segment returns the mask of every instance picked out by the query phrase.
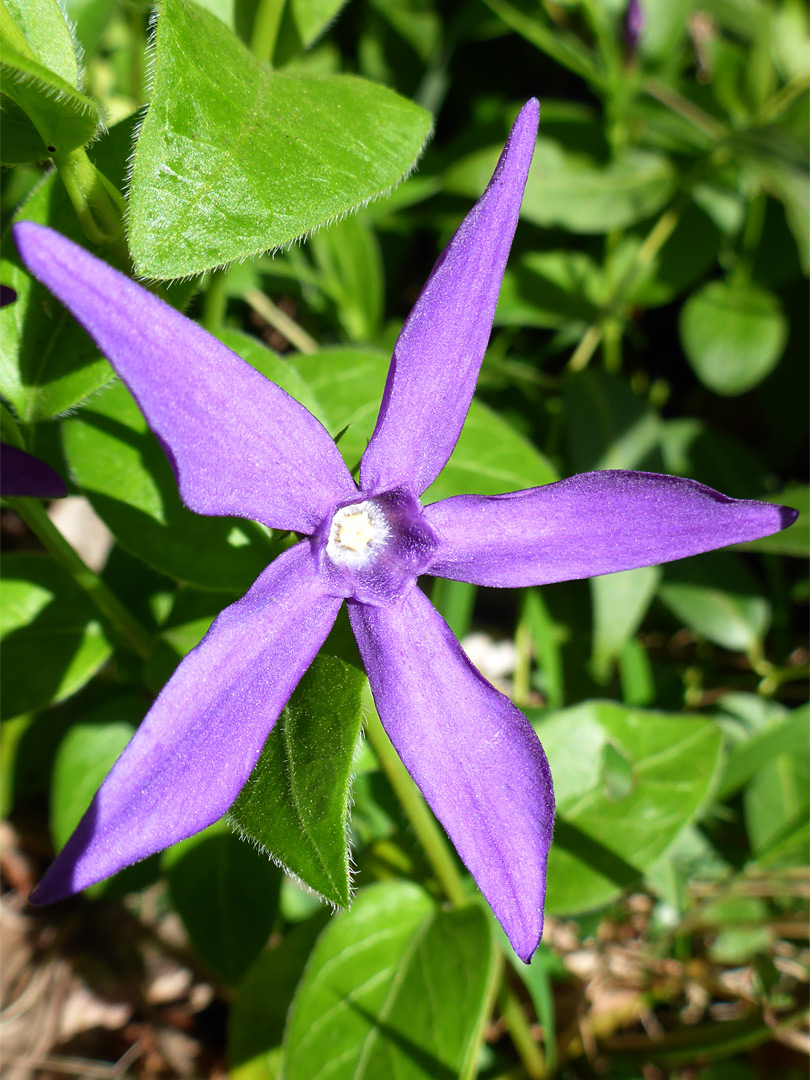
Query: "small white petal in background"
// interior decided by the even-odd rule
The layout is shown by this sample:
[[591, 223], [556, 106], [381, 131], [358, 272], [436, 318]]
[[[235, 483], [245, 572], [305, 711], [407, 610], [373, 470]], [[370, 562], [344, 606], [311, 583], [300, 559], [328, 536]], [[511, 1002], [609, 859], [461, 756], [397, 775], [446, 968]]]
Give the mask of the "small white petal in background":
[[48, 510], [48, 515], [53, 523], [91, 569], [97, 573], [103, 568], [114, 543], [113, 535], [104, 523], [96, 514], [88, 500], [81, 496], [69, 496], [52, 502]]
[[465, 636], [461, 643], [462, 647], [470, 660], [488, 680], [501, 683], [513, 675], [517, 662], [517, 652], [512, 639], [495, 640], [489, 634], [482, 632], [475, 632]]

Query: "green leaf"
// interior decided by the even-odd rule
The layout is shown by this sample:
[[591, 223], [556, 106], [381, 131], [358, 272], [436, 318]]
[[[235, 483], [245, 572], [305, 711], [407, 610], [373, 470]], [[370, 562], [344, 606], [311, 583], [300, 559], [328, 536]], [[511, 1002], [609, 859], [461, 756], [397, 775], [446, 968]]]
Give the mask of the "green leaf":
[[196, 274], [221, 264], [279, 247], [383, 194], [413, 166], [430, 131], [431, 117], [424, 110], [382, 86], [348, 75], [319, 77], [286, 75], [263, 67], [216, 17], [184, 0], [165, 0], [159, 18], [155, 48], [155, 79], [153, 97], [135, 150], [130, 197], [130, 245], [138, 274], [165, 279]]
[[[19, 103], [5, 96], [2, 100], [3, 115], [2, 162], [7, 165], [36, 161], [48, 156], [48, 146], [71, 150], [71, 125], [77, 123], [70, 104], [55, 105], [53, 101], [40, 101], [42, 93], [49, 99], [65, 95], [66, 102], [79, 103], [79, 134], [87, 134], [76, 146], [90, 140], [98, 125], [98, 109], [74, 92], [81, 90], [76, 47], [71, 30], [57, 0], [7, 0], [3, 17], [3, 60], [10, 63], [3, 66], [3, 87], [17, 97], [23, 96]], [[44, 71], [38, 69], [39, 83], [21, 91], [13, 83], [32, 78], [14, 63], [19, 58], [36, 61]], [[58, 145], [45, 137], [31, 122], [31, 118], [38, 120], [41, 131], [53, 109], [58, 109], [60, 116], [58, 135], [61, 141]], [[87, 114], [86, 129], [80, 118]]]
[[310, 238], [309, 249], [321, 273], [320, 285], [335, 305], [336, 314], [350, 340], [359, 342], [370, 341], [379, 334], [384, 310], [384, 273], [380, 248], [375, 234], [366, 216], [362, 214], [346, 218], [337, 224], [319, 231]]
[[230, 812], [231, 821], [241, 834], [267, 850], [273, 858], [332, 904], [345, 907], [350, 903], [351, 875], [347, 836], [352, 767], [362, 719], [362, 708], [366, 681], [363, 672], [335, 657], [320, 654], [306, 672], [268, 738], [257, 765]]
[[0, 726], [0, 817], [6, 819], [14, 806], [16, 795], [18, 762], [20, 747], [27, 733], [31, 727], [33, 718], [29, 715], [22, 715], [4, 721]]
[[758, 594], [756, 583], [740, 558], [730, 553], [703, 554], [699, 559], [667, 566], [664, 572], [664, 580], [658, 591], [658, 597], [676, 618], [701, 636], [727, 649], [748, 652], [762, 640], [770, 624], [771, 611], [768, 599]]
[[[147, 708], [141, 695], [113, 695], [95, 709], [83, 714], [82, 721], [71, 725], [59, 745], [53, 764], [50, 798], [50, 828], [56, 850], [61, 850], [85, 813], [98, 789], [133, 735]], [[90, 886], [90, 895], [122, 895], [151, 883], [156, 869], [156, 859], [149, 859], [132, 866], [126, 867], [111, 878]]]
[[38, 161], [46, 155], [47, 151], [41, 137], [24, 111], [9, 97], [0, 92], [0, 118], [3, 134], [0, 150], [0, 163], [6, 167]]
[[808, 744], [808, 722], [810, 718], [810, 708], [806, 705], [795, 709], [781, 721], [770, 724], [762, 730], [755, 732], [750, 739], [734, 747], [728, 758], [718, 787], [717, 798], [724, 800], [744, 786], [750, 778], [762, 768], [764, 764], [786, 755], [802, 758]]
[[592, 258], [583, 252], [569, 251], [530, 252], [520, 257], [505, 273], [494, 320], [497, 325], [531, 326], [555, 328], [572, 323], [579, 325], [588, 324], [597, 318], [604, 291], [602, 272]]
[[283, 1074], [288, 1080], [380, 1080], [394, 1076], [403, 1080], [454, 1080], [473, 1076], [483, 1030], [488, 1017], [496, 967], [496, 955], [487, 916], [478, 905], [447, 911], [438, 910], [424, 892], [410, 883], [383, 883], [360, 892], [351, 910], [336, 917], [323, 934], [310, 959], [290, 1013], [284, 1045]]
[[784, 204], [788, 224], [795, 240], [802, 269], [805, 275], [810, 274], [810, 194], [808, 190], [808, 177], [806, 172], [787, 168], [772, 168], [766, 175], [771, 187]]
[[547, 754], [554, 778], [558, 817], [549, 863], [547, 909], [552, 914], [572, 914], [600, 906], [614, 899], [661, 856], [698, 812], [707, 797], [720, 762], [722, 734], [714, 723], [700, 719], [634, 709], [612, 702], [588, 702], [541, 719], [536, 727]]
[[[100, 124], [99, 107], [70, 84], [32, 57], [16, 51], [12, 46], [4, 42], [0, 68], [0, 86], [3, 92], [13, 99], [30, 119], [42, 141], [42, 150], [36, 157], [45, 157], [54, 153], [63, 154], [84, 145], [94, 137]], [[19, 143], [13, 149], [18, 152]]]
[[77, 58], [77, 47], [64, 13], [57, 0], [4, 0], [5, 6], [36, 60], [74, 88], [80, 89], [79, 68]]
[[267, 858], [235, 835], [220, 821], [202, 832], [169, 848], [162, 858], [173, 905], [181, 917], [198, 954], [220, 979], [229, 984], [236, 984], [266, 943], [276, 918], [281, 872]]
[[239, 983], [228, 1016], [228, 1060], [230, 1080], [280, 1080], [282, 1042], [288, 1011], [307, 959], [328, 917], [324, 908], [318, 914], [295, 927], [277, 946], [260, 954]]
[[[0, 278], [17, 292], [17, 300], [0, 310], [0, 392], [12, 405], [18, 417], [26, 423], [54, 418], [81, 402], [112, 379], [111, 369], [89, 337], [46, 288], [28, 274], [12, 244], [7, 243], [0, 267]], [[45, 179], [15, 216], [15, 221], [28, 220], [55, 227], [70, 239], [90, 248], [59, 176], [53, 173]], [[90, 155], [100, 170], [117, 185], [123, 183], [136, 118], [129, 118], [111, 129], [108, 135], [90, 148]]]
[[669, 419], [661, 424], [661, 452], [665, 472], [687, 477], [699, 477], [702, 482], [731, 497], [750, 498], [753, 492], [764, 490], [768, 480], [768, 473], [751, 442], [744, 443], [712, 428], [692, 417]]
[[649, 468], [657, 464], [656, 452], [661, 430], [661, 420], [632, 389], [626, 381], [596, 368], [568, 375], [564, 383], [566, 434], [570, 456], [576, 470]]
[[323, 33], [336, 17], [347, 0], [287, 0], [283, 12], [273, 58], [275, 66], [279, 66], [306, 49]]
[[[746, 826], [753, 851], [758, 855], [763, 855], [806, 824], [810, 803], [810, 762], [807, 755], [808, 735], [810, 731], [807, 707], [796, 710], [780, 728], [762, 734], [754, 741], [763, 753], [761, 766], [748, 783], [743, 796]], [[736, 756], [735, 768], [746, 763]], [[782, 742], [782, 752], [770, 757], [765, 756], [779, 750]], [[792, 853], [802, 852], [802, 847], [796, 847]], [[802, 839], [803, 833], [799, 832], [797, 838]]]
[[155, 639], [144, 669], [144, 680], [149, 689], [157, 694], [172, 675], [180, 660], [199, 643], [227, 601], [221, 594], [182, 588], [177, 592], [170, 611], [161, 625], [160, 634]]
[[[661, 155], [636, 149], [624, 151], [611, 164], [601, 165], [585, 154], [568, 152], [559, 144], [542, 136], [538, 140], [520, 213], [526, 220], [543, 227], [560, 226], [574, 233], [599, 234], [628, 226], [649, 217], [664, 206], [674, 190], [675, 171], [669, 160]], [[497, 160], [500, 149], [491, 148], [476, 153], [450, 168], [446, 175], [446, 189], [457, 194], [478, 195], [485, 185]]]
[[51, 790], [50, 821], [51, 832], [57, 851], [62, 849], [88, 808], [98, 788], [132, 737], [145, 711], [146, 705], [142, 700], [134, 697], [112, 698], [104, 705], [103, 720], [95, 719], [73, 724], [60, 744], [55, 760]]
[[[629, 307], [654, 307], [669, 303], [692, 287], [715, 265], [721, 233], [710, 216], [694, 202], [689, 202], [679, 218], [677, 227], [657, 254], [651, 266], [640, 273], [634, 272], [624, 299]], [[609, 258], [608, 273], [610, 280], [617, 286], [623, 281], [645, 240], [646, 231], [641, 228], [626, 236]]]
[[96, 610], [87, 597], [62, 568], [45, 556], [24, 554], [8, 554], [2, 559], [3, 601], [0, 617], [0, 636], [3, 642], [3, 662], [0, 674], [2, 717], [13, 717], [67, 698], [87, 682], [111, 654], [112, 648], [99, 622]]
[[459, 440], [446, 466], [421, 499], [427, 504], [459, 494], [473, 494], [490, 495], [543, 485], [559, 479], [558, 473], [550, 461], [527, 439], [498, 414], [482, 402], [474, 399], [472, 403]]
[[201, 588], [243, 593], [279, 551], [255, 524], [235, 519], [199, 516], [186, 509], [180, 500], [173, 472], [159, 443], [151, 433], [135, 401], [122, 383], [116, 383], [86, 406], [64, 428], [64, 450], [72, 473], [95, 509], [125, 549], [159, 571]]
[[624, 645], [636, 632], [649, 607], [661, 578], [660, 567], [650, 566], [592, 578], [590, 582], [593, 605], [593, 633], [592, 662], [598, 678], [607, 678], [612, 663], [621, 651]]
[[692, 295], [683, 307], [680, 320], [680, 331], [683, 348], [694, 371], [704, 385], [718, 394], [733, 396], [751, 389], [760, 383], [773, 369], [781, 357], [787, 338], [788, 323], [777, 297], [756, 286], [716, 280]]
[[[423, 496], [423, 502], [428, 503], [457, 494], [473, 493], [485, 495], [517, 490], [554, 481], [559, 477], [550, 462], [526, 439], [497, 414], [479, 401], [473, 400], [461, 437], [443, 472]], [[343, 432], [338, 445], [350, 469], [356, 469], [375, 425], [390, 359], [377, 351], [345, 350], [326, 350], [315, 354], [295, 357], [288, 361], [302, 378], [318, 404], [315, 413], [334, 437]]]

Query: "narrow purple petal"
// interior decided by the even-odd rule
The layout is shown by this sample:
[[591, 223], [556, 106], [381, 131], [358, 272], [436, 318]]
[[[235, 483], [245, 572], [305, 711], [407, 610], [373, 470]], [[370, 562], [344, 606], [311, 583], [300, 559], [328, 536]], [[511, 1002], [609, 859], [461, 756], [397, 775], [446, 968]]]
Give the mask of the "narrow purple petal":
[[441, 471], [456, 444], [468, 410], [490, 334], [500, 285], [514, 233], [537, 134], [539, 104], [534, 98], [521, 109], [487, 190], [469, 213], [439, 259], [396, 342], [376, 428], [360, 465], [362, 489], [371, 493], [409, 484], [420, 495]]
[[543, 487], [498, 496], [458, 496], [425, 507], [425, 515], [442, 540], [437, 555], [429, 570], [432, 575], [490, 586], [517, 587], [590, 577], [665, 562], [776, 533], [792, 524], [798, 516], [796, 510], [772, 504], [730, 498], [692, 480], [643, 472], [608, 470], [581, 474]]
[[227, 811], [249, 776], [278, 715], [334, 623], [341, 601], [324, 595], [308, 541], [285, 552], [259, 577], [247, 595], [220, 614], [201, 643], [181, 663], [103, 784], [82, 821], [31, 897], [34, 903], [51, 903], [82, 889], [132, 863], [205, 828]]
[[547, 856], [552, 836], [554, 809], [552, 781], [544, 753], [532, 726], [510, 701], [487, 683], [466, 657], [446, 624], [417, 587], [403, 603], [386, 608], [349, 603], [351, 620], [381, 720], [395, 748], [484, 894], [518, 955], [528, 963], [542, 935]]
[[637, 51], [646, 22], [646, 15], [641, 0], [629, 0], [624, 17], [623, 30], [625, 53], [628, 58], [632, 58]]
[[14, 237], [26, 267], [60, 299], [95, 341], [132, 392], [173, 465], [182, 498], [190, 509], [206, 515], [233, 515], [258, 520], [272, 527], [310, 533], [339, 500], [353, 498], [357, 489], [335, 445], [321, 424], [300, 404], [190, 320], [116, 270], [52, 230], [28, 221], [14, 226]]
[[65, 496], [67, 492], [65, 482], [51, 467], [35, 457], [15, 447], [2, 443], [0, 447], [0, 494], [7, 497], [26, 496], [45, 498], [56, 498]]

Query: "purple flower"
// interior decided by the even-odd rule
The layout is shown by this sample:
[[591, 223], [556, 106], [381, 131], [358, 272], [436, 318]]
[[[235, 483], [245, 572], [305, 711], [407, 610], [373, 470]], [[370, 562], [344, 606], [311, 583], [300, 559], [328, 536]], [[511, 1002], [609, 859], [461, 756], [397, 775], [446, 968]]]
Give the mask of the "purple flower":
[[264, 570], [246, 596], [222, 612], [198, 647], [182, 661], [32, 898], [41, 903], [57, 900], [206, 827], [227, 811], [248, 778], [279, 712], [330, 631], [344, 598], [383, 724], [397, 750], [502, 924], [518, 955], [528, 961], [542, 934], [546, 862], [553, 829], [553, 789], [545, 756], [529, 721], [475, 670], [416, 582], [425, 572], [482, 585], [523, 586], [625, 570], [771, 534], [793, 522], [793, 510], [731, 499], [691, 481], [651, 474], [613, 471], [580, 475], [545, 487], [492, 497], [460, 496], [423, 507], [419, 498], [446, 464], [461, 431], [485, 350], [536, 137], [539, 105], [533, 99], [521, 111], [488, 188], [443, 252], [397, 341], [378, 419], [355, 483], [330, 436], [307, 410], [196, 325], [82, 249], [38, 224], [17, 224], [14, 235], [27, 267], [75, 314], [128, 385], [172, 462], [184, 503], [200, 514], [241, 516], [306, 535]]
[[646, 17], [641, 0], [629, 0], [624, 16], [623, 29], [625, 52], [628, 59], [632, 59], [637, 52], [646, 21]]
[[64, 481], [50, 466], [25, 451], [4, 443], [0, 443], [0, 494], [7, 497], [26, 496], [45, 498], [56, 498], [66, 496], [67, 490]]

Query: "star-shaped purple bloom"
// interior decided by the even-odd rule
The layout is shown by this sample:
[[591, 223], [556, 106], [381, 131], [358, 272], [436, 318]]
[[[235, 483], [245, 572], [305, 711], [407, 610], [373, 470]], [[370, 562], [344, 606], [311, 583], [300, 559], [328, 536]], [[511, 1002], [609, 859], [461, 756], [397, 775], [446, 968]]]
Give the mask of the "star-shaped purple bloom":
[[247, 517], [306, 537], [270, 564], [245, 596], [220, 614], [201, 643], [180, 664], [32, 898], [41, 903], [57, 900], [210, 825], [226, 812], [249, 777], [273, 723], [328, 634], [344, 599], [383, 724], [398, 752], [493, 909], [519, 956], [528, 961], [541, 938], [547, 857], [553, 825], [552, 781], [539, 740], [525, 717], [477, 672], [416, 582], [425, 573], [490, 586], [524, 586], [626, 570], [769, 534], [793, 522], [793, 510], [729, 498], [689, 480], [636, 472], [592, 472], [539, 488], [491, 497], [464, 495], [423, 507], [419, 499], [447, 462], [464, 423], [488, 339], [536, 138], [539, 105], [532, 99], [520, 113], [489, 185], [437, 263], [396, 343], [378, 419], [355, 482], [328, 433], [307, 410], [195, 324], [81, 248], [38, 224], [17, 224], [14, 235], [25, 262], [86, 328], [129, 387], [174, 466], [182, 499], [196, 513]]

